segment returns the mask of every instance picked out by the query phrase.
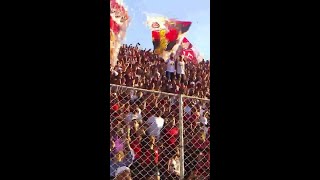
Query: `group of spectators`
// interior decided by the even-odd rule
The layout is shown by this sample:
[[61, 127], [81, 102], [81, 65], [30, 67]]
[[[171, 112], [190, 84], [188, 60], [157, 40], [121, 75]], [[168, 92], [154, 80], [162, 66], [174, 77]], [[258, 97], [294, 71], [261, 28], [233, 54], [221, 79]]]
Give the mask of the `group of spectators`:
[[120, 50], [119, 55], [119, 60], [115, 68], [110, 69], [110, 78], [111, 84], [110, 99], [110, 179], [125, 180], [177, 180], [181, 177], [180, 170], [180, 149], [182, 144], [184, 148], [184, 179], [191, 180], [199, 179], [204, 180], [210, 179], [210, 102], [207, 100], [187, 98], [183, 100], [184, 113], [183, 117], [184, 137], [184, 144], [181, 143], [179, 137], [180, 132], [179, 125], [179, 104], [177, 96], [163, 93], [153, 93], [131, 89], [133, 87], [177, 94], [183, 93], [187, 95], [210, 99], [210, 93], [209, 84], [210, 77], [209, 72], [210, 64], [204, 61], [195, 65], [183, 60], [183, 57], [174, 57], [173, 55], [167, 60], [163, 60], [151, 52], [153, 51], [140, 50], [138, 46], [131, 46], [123, 45]]
[[169, 59], [165, 60], [155, 54], [150, 50], [140, 50], [138, 44], [134, 46], [124, 44], [120, 49], [119, 52], [117, 64], [115, 67], [111, 67], [110, 72], [110, 78], [111, 84], [114, 84], [139, 88], [159, 91], [172, 93], [183, 94], [190, 96], [194, 96], [202, 98], [206, 98], [210, 99], [210, 65], [209, 61], [204, 61], [195, 64], [181, 56], [176, 57], [172, 53]]

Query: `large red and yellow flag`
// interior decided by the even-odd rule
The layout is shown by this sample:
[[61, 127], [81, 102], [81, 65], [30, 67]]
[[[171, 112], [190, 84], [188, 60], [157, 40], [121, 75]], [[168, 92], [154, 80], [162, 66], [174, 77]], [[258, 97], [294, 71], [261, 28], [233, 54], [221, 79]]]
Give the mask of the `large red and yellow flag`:
[[177, 50], [184, 34], [188, 31], [192, 23], [193, 22], [185, 21], [179, 21], [174, 19], [170, 19], [163, 17], [147, 17], [147, 23], [152, 32], [152, 40], [154, 47], [154, 51], [158, 54], [165, 59], [168, 58], [171, 53], [175, 53]]

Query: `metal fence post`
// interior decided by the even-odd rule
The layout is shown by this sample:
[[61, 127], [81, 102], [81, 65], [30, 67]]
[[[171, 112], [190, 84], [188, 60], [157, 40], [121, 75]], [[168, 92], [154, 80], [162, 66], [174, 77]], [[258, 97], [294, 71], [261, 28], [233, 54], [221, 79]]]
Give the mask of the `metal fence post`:
[[180, 144], [180, 180], [183, 180], [184, 178], [184, 139], [183, 134], [184, 136], [183, 121], [183, 107], [184, 105], [183, 100], [183, 96], [181, 93], [179, 96], [179, 128]]
[[[187, 179], [188, 174], [196, 167], [198, 163], [194, 161], [194, 157], [187, 153], [188, 149], [186, 148], [185, 143], [188, 143], [188, 136], [194, 136], [196, 132], [192, 128], [184, 127], [184, 118], [186, 114], [191, 115], [194, 113], [190, 109], [195, 106], [194, 103], [198, 101], [200, 103], [201, 109], [197, 108], [202, 114], [210, 109], [210, 99], [198, 98], [199, 97], [188, 96], [181, 94], [176, 94], [132, 87], [110, 84], [110, 106], [113, 109], [110, 112], [110, 128], [113, 132], [110, 131], [110, 136], [113, 135], [114, 137], [111, 142], [116, 146], [117, 137], [118, 121], [125, 118], [127, 119], [132, 118], [132, 113], [130, 117], [132, 103], [127, 107], [129, 111], [125, 112], [120, 111], [118, 109], [130, 101], [125, 98], [130, 96], [130, 91], [135, 91], [142, 92], [145, 98], [143, 103], [147, 107], [139, 107], [140, 110], [138, 119], [149, 118], [151, 114], [148, 111], [154, 110], [163, 112], [163, 110], [152, 106], [157, 103], [162, 104], [161, 100], [166, 104], [165, 107], [169, 113], [166, 115], [170, 115], [170, 107], [171, 103], [176, 105], [173, 116], [177, 118], [179, 138], [175, 140], [179, 140], [179, 145], [173, 148], [179, 148], [180, 154], [179, 162], [180, 168], [180, 176], [179, 180]], [[163, 168], [167, 169], [168, 161], [172, 157], [171, 153], [160, 153], [161, 158], [159, 164]], [[150, 170], [147, 172], [143, 173], [139, 172], [132, 175], [139, 179], [152, 177], [155, 173]], [[175, 175], [174, 173], [175, 169], [170, 168], [168, 174], [165, 173], [160, 175], [161, 180], [171, 178]], [[163, 141], [162, 148], [159, 147], [160, 151], [165, 152], [168, 150], [174, 150], [171, 148], [167, 149], [170, 143], [166, 137]], [[207, 173], [199, 174], [201, 180], [209, 178], [211, 174], [207, 171]], [[151, 126], [143, 121], [139, 125], [139, 129], [141, 129], [145, 126], [150, 127]], [[172, 137], [172, 135], [165, 131], [165, 129], [159, 130], [166, 133], [166, 135]], [[203, 128], [210, 139], [208, 132], [209, 128]], [[208, 159], [204, 159], [199, 163], [206, 163]], [[154, 94], [157, 98], [151, 98], [150, 94]], [[210, 124], [210, 117], [207, 117], [207, 123]], [[126, 129], [127, 126], [121, 125], [121, 129]], [[140, 159], [143, 160], [145, 159], [144, 155], [141, 155]], [[116, 95], [111, 93], [115, 91]], [[179, 112], [175, 111], [177, 107]], [[137, 139], [133, 138], [131, 142]], [[188, 106], [188, 110], [184, 108]], [[187, 139], [183, 139], [185, 135]], [[133, 162], [137, 162], [136, 158]], [[187, 103], [183, 101], [188, 100]], [[188, 172], [184, 169], [190, 170]], [[137, 96], [136, 92], [133, 93]], [[174, 102], [170, 101], [174, 99]]]

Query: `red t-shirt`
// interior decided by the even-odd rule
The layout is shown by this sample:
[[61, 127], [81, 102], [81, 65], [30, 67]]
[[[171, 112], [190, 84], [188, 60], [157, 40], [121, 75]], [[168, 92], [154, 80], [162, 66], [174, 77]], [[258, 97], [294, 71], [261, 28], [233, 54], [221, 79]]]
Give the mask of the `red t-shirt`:
[[143, 164], [150, 164], [152, 160], [153, 159], [154, 159], [154, 163], [158, 164], [159, 158], [158, 148], [154, 148], [154, 153], [151, 153], [151, 150], [147, 150], [146, 152], [142, 153], [141, 154], [140, 162]]
[[165, 139], [166, 143], [168, 143], [170, 145], [176, 145], [177, 139], [178, 141], [179, 133], [179, 129], [176, 127], [172, 127], [174, 128], [168, 128], [165, 130], [166, 134], [165, 135]]
[[133, 150], [135, 154], [135, 159], [139, 158], [141, 155], [141, 145], [139, 140], [137, 139], [133, 140], [130, 144], [130, 146]]

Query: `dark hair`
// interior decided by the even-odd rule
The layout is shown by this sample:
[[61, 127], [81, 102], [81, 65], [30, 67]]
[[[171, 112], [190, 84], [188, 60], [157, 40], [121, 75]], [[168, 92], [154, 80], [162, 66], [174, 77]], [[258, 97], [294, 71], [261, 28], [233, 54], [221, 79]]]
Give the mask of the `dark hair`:
[[143, 135], [142, 138], [141, 142], [141, 146], [142, 150], [145, 150], [143, 151], [150, 149], [150, 144], [151, 146], [150, 142], [151, 138], [149, 136], [145, 135]]

